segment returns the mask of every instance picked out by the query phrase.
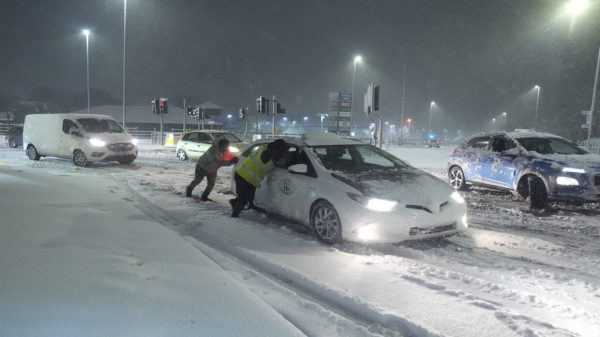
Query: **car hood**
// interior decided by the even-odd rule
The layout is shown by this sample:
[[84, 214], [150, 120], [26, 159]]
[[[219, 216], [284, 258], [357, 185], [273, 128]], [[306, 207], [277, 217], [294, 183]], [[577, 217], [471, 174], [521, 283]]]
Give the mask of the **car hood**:
[[430, 209], [436, 209], [443, 203], [448, 202], [450, 194], [455, 190], [450, 185], [436, 177], [427, 173], [413, 168], [395, 172], [379, 172], [375, 171], [362, 174], [346, 174], [342, 175], [337, 173], [332, 174], [335, 178], [344, 182], [359, 191], [365, 196], [370, 197], [397, 201], [405, 205], [420, 206]]
[[564, 167], [569, 167], [585, 169], [587, 171], [600, 171], [600, 155], [596, 154], [569, 155], [557, 154], [547, 154], [543, 155], [536, 152], [530, 152], [529, 154], [535, 159], [551, 163], [552, 167], [558, 170]]

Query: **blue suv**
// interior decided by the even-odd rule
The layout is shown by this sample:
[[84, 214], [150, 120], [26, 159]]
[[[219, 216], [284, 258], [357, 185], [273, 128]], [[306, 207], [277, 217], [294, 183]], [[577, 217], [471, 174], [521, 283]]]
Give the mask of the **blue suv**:
[[600, 156], [593, 154], [571, 142], [553, 134], [528, 131], [478, 133], [474, 135], [454, 150], [448, 162], [448, 172], [450, 184], [457, 189], [465, 189], [469, 183], [511, 190], [527, 200], [531, 208], [536, 209], [544, 208], [548, 200], [572, 202], [600, 201]]

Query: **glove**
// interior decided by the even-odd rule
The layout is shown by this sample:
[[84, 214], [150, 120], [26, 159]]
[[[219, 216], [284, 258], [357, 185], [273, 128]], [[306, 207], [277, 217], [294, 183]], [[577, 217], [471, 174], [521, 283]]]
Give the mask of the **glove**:
[[230, 164], [233, 165], [238, 163], [239, 159], [236, 155], [235, 157], [234, 157], [230, 160]]

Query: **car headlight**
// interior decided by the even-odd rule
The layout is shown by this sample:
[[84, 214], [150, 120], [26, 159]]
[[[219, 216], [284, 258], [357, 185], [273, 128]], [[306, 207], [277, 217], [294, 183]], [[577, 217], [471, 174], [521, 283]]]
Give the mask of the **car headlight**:
[[92, 138], [88, 140], [90, 141], [89, 142], [92, 146], [101, 147], [106, 145], [106, 142], [101, 140], [97, 138]]
[[456, 203], [460, 204], [464, 204], [465, 202], [464, 198], [461, 196], [459, 192], [455, 191], [452, 194], [451, 192], [450, 198], [456, 202]]
[[585, 173], [585, 170], [580, 168], [566, 167], [564, 168], [562, 168], [562, 172], [567, 173], [578, 173], [582, 174]]
[[579, 181], [576, 179], [571, 177], [559, 176], [558, 178], [557, 176], [556, 182], [558, 185], [569, 186], [577, 186], [579, 185]]
[[134, 138], [131, 140], [132, 144], [137, 146], [138, 144], [138, 139]]
[[234, 153], [238, 153], [239, 151], [239, 149], [237, 147], [233, 146], [229, 146], [229, 152]]
[[395, 206], [398, 205], [396, 201], [381, 199], [375, 198], [371, 198], [356, 194], [350, 193], [346, 193], [350, 198], [358, 202], [370, 210], [381, 212], [387, 212], [392, 211]]

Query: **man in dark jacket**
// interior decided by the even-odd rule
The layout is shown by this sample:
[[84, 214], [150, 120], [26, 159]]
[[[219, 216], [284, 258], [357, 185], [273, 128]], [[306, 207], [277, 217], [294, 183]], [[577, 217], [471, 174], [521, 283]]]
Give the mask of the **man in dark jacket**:
[[233, 165], [238, 162], [238, 157], [234, 157], [230, 160], [224, 160], [229, 148], [229, 141], [222, 137], [218, 142], [210, 147], [198, 160], [195, 170], [195, 179], [186, 187], [186, 197], [191, 197], [193, 189], [202, 181], [205, 176], [207, 177], [207, 185], [200, 199], [203, 201], [212, 201], [208, 197], [214, 186], [216, 181], [217, 173], [218, 169], [223, 166]]
[[260, 188], [261, 182], [272, 169], [275, 162], [284, 157], [288, 150], [288, 144], [282, 139], [278, 139], [266, 146], [261, 146], [256, 150], [251, 152], [249, 156], [236, 168], [234, 178], [236, 185], [236, 190], [237, 198], [230, 200], [232, 208], [232, 213], [231, 217], [237, 218], [246, 205], [252, 203], [254, 199], [256, 188]]

